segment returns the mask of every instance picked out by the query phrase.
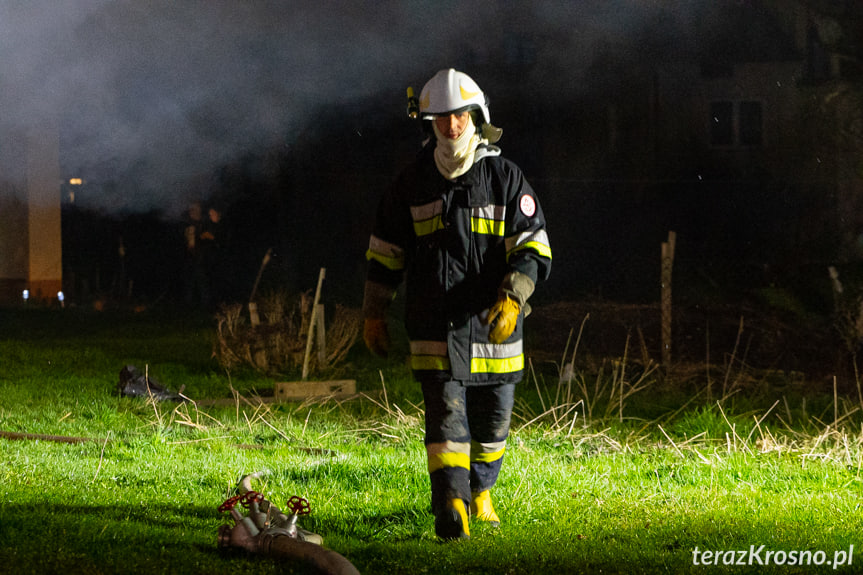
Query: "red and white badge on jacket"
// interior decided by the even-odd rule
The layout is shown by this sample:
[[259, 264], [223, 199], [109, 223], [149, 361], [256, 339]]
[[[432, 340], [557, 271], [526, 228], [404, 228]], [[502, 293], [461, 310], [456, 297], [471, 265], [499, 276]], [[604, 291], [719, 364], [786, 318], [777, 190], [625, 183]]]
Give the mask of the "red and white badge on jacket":
[[523, 214], [528, 217], [532, 217], [536, 211], [536, 205], [535, 201], [532, 196], [526, 194], [521, 197], [520, 202], [520, 208]]

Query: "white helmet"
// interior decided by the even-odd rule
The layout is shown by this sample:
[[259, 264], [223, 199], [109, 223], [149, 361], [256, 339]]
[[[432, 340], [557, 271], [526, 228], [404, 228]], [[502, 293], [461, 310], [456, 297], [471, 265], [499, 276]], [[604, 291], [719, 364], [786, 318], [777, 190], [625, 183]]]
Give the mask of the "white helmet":
[[435, 115], [446, 114], [472, 109], [481, 110], [484, 123], [490, 124], [490, 116], [486, 96], [473, 79], [466, 74], [452, 69], [439, 71], [426, 83], [421, 92], [419, 100], [419, 108], [422, 120], [428, 120], [433, 119]]

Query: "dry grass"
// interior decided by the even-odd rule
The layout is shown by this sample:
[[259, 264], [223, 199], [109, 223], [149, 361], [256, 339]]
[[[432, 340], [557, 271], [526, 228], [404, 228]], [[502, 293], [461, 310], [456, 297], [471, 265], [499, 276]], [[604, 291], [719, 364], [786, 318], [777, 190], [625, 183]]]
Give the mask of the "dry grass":
[[[222, 367], [228, 369], [238, 366], [248, 366], [266, 374], [279, 374], [302, 367], [312, 315], [312, 299], [307, 292], [293, 298], [284, 293], [275, 293], [264, 297], [259, 305], [261, 323], [254, 327], [246, 316], [244, 305], [236, 304], [223, 307], [216, 316], [217, 324], [217, 336], [214, 355]], [[318, 371], [333, 367], [343, 360], [359, 336], [361, 321], [361, 311], [336, 304], [331, 318], [326, 323], [326, 348], [323, 362], [316, 352], [310, 356], [310, 370]]]

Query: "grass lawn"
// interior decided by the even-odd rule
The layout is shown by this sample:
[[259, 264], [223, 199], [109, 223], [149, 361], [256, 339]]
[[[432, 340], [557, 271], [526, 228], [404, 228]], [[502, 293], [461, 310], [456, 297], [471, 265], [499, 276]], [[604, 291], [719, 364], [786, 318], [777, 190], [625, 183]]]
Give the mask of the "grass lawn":
[[[470, 541], [442, 544], [434, 539], [422, 436], [422, 399], [402, 361], [373, 359], [357, 347], [338, 373], [312, 375], [356, 379], [361, 397], [346, 401], [262, 404], [254, 398], [277, 381], [248, 370], [225, 371], [213, 360], [213, 319], [154, 312], [140, 313], [0, 309], [0, 431], [82, 438], [80, 442], [0, 439], [0, 573], [304, 573], [303, 566], [217, 546], [217, 529], [230, 518], [217, 510], [246, 473], [267, 471], [253, 486], [282, 509], [293, 494], [308, 499], [313, 512], [300, 525], [323, 536], [325, 546], [343, 555], [363, 574], [424, 573], [777, 573], [860, 572], [863, 567], [863, 480], [863, 422], [856, 397], [809, 394], [798, 384], [781, 392], [746, 395], [745, 390], [719, 402], [690, 392], [699, 385], [686, 382], [687, 393], [659, 373], [633, 371], [576, 372], [571, 396], [559, 389], [556, 366], [543, 364], [521, 385], [504, 467], [493, 497], [503, 525], [497, 530], [473, 523]], [[135, 365], [162, 384], [193, 399], [234, 398], [224, 405], [162, 402], [118, 396], [118, 373], [127, 364]]]

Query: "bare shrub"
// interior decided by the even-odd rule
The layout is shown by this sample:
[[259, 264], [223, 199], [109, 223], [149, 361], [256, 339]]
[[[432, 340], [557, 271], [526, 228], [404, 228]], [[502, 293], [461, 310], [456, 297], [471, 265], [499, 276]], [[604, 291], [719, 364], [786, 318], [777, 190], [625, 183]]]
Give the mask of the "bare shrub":
[[[221, 366], [228, 369], [245, 365], [266, 374], [276, 374], [301, 368], [304, 360], [308, 332], [312, 318], [312, 298], [305, 292], [292, 297], [282, 291], [263, 296], [258, 307], [262, 323], [254, 327], [245, 313], [245, 308], [242, 304], [224, 305], [216, 315], [217, 325], [217, 338], [214, 348], [214, 355]], [[333, 312], [326, 322], [326, 349], [322, 362], [316, 348], [309, 358], [309, 369], [318, 371], [334, 367], [344, 359], [358, 337], [362, 320], [361, 311], [336, 304]]]

